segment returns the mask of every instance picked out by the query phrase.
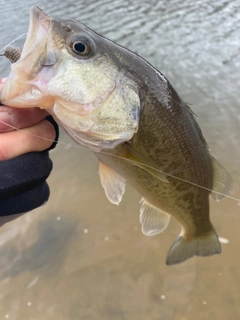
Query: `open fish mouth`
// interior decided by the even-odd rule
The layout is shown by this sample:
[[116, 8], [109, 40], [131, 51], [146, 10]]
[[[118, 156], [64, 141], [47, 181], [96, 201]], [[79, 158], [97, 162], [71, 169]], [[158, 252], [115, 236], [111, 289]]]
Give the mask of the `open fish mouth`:
[[30, 19], [29, 28], [26, 40], [21, 53], [20, 59], [12, 65], [12, 70], [1, 93], [1, 103], [18, 107], [22, 107], [27, 103], [34, 101], [36, 105], [41, 105], [42, 108], [52, 107], [53, 103], [53, 100], [46, 96], [46, 92], [49, 81], [53, 78], [55, 71], [52, 67], [56, 64], [58, 59], [57, 52], [52, 36], [52, 22], [53, 18], [44, 13], [42, 10], [37, 7], [32, 7], [30, 11]]

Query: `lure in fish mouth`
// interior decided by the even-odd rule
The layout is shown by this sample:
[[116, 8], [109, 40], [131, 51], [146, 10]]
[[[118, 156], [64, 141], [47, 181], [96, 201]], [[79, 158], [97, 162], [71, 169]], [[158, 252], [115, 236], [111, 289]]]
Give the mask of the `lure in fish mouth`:
[[226, 170], [212, 157], [192, 111], [182, 100], [165, 77], [145, 60], [134, 53], [101, 36], [76, 20], [52, 18], [36, 7], [32, 7], [30, 15], [30, 23], [28, 35], [19, 60], [12, 64], [11, 71], [1, 94], [1, 103], [16, 107], [39, 107], [48, 110], [73, 139], [96, 154], [99, 160], [99, 171], [101, 183], [110, 202], [119, 204], [125, 191], [125, 185], [128, 181], [142, 196], [140, 212], [140, 221], [143, 233], [150, 236], [158, 234], [167, 228], [172, 215], [182, 224], [182, 231], [169, 250], [166, 261], [168, 265], [179, 263], [194, 256], [209, 256], [222, 252], [218, 237], [209, 217], [209, 198], [210, 192], [215, 200], [220, 200], [232, 189], [232, 179]]

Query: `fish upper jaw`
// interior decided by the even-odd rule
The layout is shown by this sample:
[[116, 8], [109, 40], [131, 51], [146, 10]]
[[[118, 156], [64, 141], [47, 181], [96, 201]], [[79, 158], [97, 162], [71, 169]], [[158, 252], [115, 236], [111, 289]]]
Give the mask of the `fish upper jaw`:
[[40, 42], [45, 39], [51, 28], [51, 23], [52, 17], [51, 17], [46, 14], [40, 9], [37, 7], [31, 7], [30, 14], [30, 20], [29, 24], [28, 35], [25, 43], [23, 49], [21, 57], [23, 58], [28, 54], [31, 49], [33, 50], [36, 44], [36, 42]]

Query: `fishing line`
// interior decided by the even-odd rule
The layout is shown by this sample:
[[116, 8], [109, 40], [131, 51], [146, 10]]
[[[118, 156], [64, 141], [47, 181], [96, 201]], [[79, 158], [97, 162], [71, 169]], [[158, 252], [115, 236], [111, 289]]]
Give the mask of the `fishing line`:
[[2, 48], [1, 47], [0, 52], [4, 50], [7, 46], [9, 46], [14, 42], [24, 36], [28, 34], [28, 32], [26, 33], [24, 33], [16, 38], [12, 41], [6, 45]]
[[[203, 189], [225, 197], [235, 201], [240, 202], [240, 199], [236, 198], [220, 192], [212, 190], [212, 189], [205, 187], [202, 186], [184, 179], [178, 177], [168, 173], [164, 172], [149, 165], [141, 163], [141, 166], [155, 170], [158, 172], [170, 177], [189, 184]], [[38, 138], [46, 140], [52, 142], [56, 142], [59, 144], [69, 146], [69, 144], [51, 139], [43, 137], [30, 133], [23, 131], [23, 129], [17, 128], [1, 120], [0, 121], [0, 122], [18, 131], [24, 132], [25, 134]], [[138, 164], [138, 162], [134, 160], [122, 157], [122, 156], [112, 154], [108, 152], [102, 151], [99, 152], [99, 153], [111, 156], [129, 162], [133, 164]], [[83, 146], [70, 144], [70, 146], [73, 147], [85, 150], [90, 151], [89, 149]]]

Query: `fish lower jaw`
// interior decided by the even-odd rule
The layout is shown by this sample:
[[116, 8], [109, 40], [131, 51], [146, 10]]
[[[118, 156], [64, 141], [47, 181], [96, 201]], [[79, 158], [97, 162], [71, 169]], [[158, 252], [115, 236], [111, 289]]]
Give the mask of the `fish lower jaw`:
[[1, 103], [7, 105], [14, 107], [25, 108], [35, 107], [38, 106], [43, 109], [47, 108], [52, 107], [53, 103], [53, 99], [43, 91], [39, 89], [39, 87], [33, 84], [22, 84], [18, 79], [14, 79], [13, 82], [7, 80], [6, 84], [5, 84], [1, 93]]
[[37, 107], [41, 109], [49, 109], [53, 107], [54, 103], [55, 102], [50, 99], [43, 98], [42, 94], [41, 97], [39, 94], [39, 99], [30, 99], [28, 93], [20, 96], [18, 95], [9, 99], [7, 99], [4, 97], [0, 96], [0, 100], [2, 104], [17, 108], [32, 108]]

